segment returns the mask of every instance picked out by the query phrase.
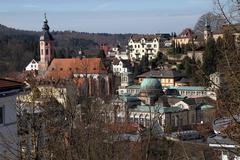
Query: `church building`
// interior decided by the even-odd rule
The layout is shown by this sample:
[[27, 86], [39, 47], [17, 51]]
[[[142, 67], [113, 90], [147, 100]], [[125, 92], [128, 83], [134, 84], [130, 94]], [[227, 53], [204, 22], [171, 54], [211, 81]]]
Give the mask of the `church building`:
[[54, 40], [50, 32], [49, 31], [50, 27], [48, 25], [48, 21], [45, 14], [43, 27], [42, 28], [42, 35], [40, 37], [40, 56], [39, 69], [39, 73], [40, 75], [44, 74], [47, 70], [49, 65], [54, 57], [53, 56], [54, 51], [53, 48], [53, 42]]
[[75, 82], [76, 86], [80, 91], [79, 92], [89, 96], [95, 96], [99, 97], [106, 96], [110, 95], [112, 93], [111, 88], [111, 75], [107, 71], [105, 67], [102, 62], [101, 58], [82, 58], [78, 57], [70, 58], [54, 58], [54, 39], [50, 32], [50, 28], [48, 24], [48, 21], [45, 13], [43, 23], [42, 32], [39, 43], [40, 53], [40, 61], [35, 63], [39, 64], [38, 65], [38, 72], [37, 81], [50, 81], [54, 82], [65, 81], [71, 81]]

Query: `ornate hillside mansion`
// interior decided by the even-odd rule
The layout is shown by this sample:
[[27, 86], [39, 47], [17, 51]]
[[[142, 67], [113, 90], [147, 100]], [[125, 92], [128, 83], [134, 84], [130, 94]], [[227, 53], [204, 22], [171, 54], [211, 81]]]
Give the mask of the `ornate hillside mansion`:
[[149, 60], [151, 60], [157, 57], [157, 55], [160, 50], [160, 37], [156, 36], [146, 36], [142, 37], [132, 36], [129, 41], [128, 43], [129, 49], [130, 60], [133, 61], [137, 61], [141, 60], [144, 55], [148, 55]]

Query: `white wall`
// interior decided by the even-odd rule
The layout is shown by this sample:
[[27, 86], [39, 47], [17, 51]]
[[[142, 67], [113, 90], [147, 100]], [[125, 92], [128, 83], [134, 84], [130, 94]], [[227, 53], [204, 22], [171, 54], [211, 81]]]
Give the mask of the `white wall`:
[[[38, 69], [38, 63], [36, 61], [32, 60], [27, 66], [25, 69], [27, 71], [39, 70]], [[34, 64], [34, 62], [35, 62], [35, 63]]]
[[0, 107], [3, 107], [3, 119], [4, 119], [2, 124], [0, 124], [0, 159], [7, 159], [3, 157], [4, 155], [8, 158], [12, 160], [16, 159], [18, 158], [11, 153], [18, 154], [17, 149], [18, 151], [18, 145], [17, 126], [17, 122], [16, 101], [16, 95], [12, 95], [14, 96], [0, 97]]
[[[160, 43], [158, 39], [156, 38], [152, 40], [154, 41], [147, 41], [143, 38], [139, 41], [134, 42], [131, 38], [128, 44], [130, 46], [132, 46], [132, 51], [130, 53], [130, 58], [131, 60], [136, 59], [137, 59], [141, 60], [143, 55], [149, 54], [149, 60], [153, 59], [157, 57], [157, 54], [160, 50]], [[148, 48], [151, 49], [153, 50], [151, 51], [149, 51]]]
[[113, 71], [113, 73], [118, 73], [119, 74], [124, 73], [128, 73], [128, 68], [124, 67], [123, 68], [123, 63], [120, 61], [118, 65], [112, 65]]

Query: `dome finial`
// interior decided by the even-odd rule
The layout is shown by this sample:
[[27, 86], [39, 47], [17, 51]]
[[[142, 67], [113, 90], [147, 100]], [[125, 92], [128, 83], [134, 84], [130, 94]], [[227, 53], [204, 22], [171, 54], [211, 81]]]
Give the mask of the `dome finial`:
[[47, 22], [46, 11], [44, 14], [44, 22], [47, 23], [48, 21]]
[[48, 21], [46, 15], [46, 13], [44, 13], [44, 18], [43, 22], [44, 22], [42, 29], [45, 31], [49, 31]]

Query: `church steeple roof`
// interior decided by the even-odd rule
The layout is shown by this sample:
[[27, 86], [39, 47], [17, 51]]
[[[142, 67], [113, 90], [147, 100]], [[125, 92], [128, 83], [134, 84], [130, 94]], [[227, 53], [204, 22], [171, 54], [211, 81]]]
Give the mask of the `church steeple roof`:
[[206, 20], [205, 25], [205, 30], [207, 31], [211, 31], [211, 27], [208, 21], [209, 20]]
[[44, 20], [43, 21], [44, 23], [42, 28], [44, 32], [45, 29], [45, 31], [49, 31], [49, 29], [50, 29], [48, 25], [48, 21], [46, 17], [46, 13], [44, 13]]
[[46, 15], [46, 13], [44, 13], [44, 17], [42, 30], [43, 30], [42, 34], [40, 38], [41, 41], [50, 41], [54, 40], [52, 36], [49, 31], [50, 27], [48, 25], [48, 21]]

